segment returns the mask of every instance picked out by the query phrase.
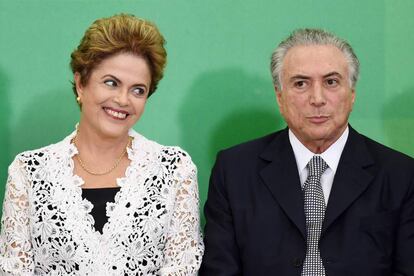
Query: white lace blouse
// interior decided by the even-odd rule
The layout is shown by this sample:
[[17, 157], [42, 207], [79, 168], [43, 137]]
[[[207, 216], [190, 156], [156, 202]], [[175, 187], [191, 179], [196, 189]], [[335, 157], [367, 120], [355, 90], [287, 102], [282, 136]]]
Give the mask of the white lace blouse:
[[121, 187], [113, 202], [108, 202], [106, 208], [108, 221], [104, 226], [102, 234], [94, 229], [94, 220], [90, 212], [93, 206], [88, 200], [82, 198], [81, 186], [84, 181], [78, 176], [73, 174], [74, 164], [72, 158], [77, 153], [77, 149], [71, 142], [75, 132], [60, 142], [40, 149], [19, 154], [10, 166], [3, 208], [2, 223], [0, 238], [0, 275], [175, 275], [196, 275], [201, 262], [204, 249], [199, 226], [199, 205], [196, 169], [189, 155], [178, 147], [163, 146], [147, 139], [132, 130], [130, 134], [134, 139], [127, 155], [131, 162], [123, 178], [117, 179], [117, 183]]

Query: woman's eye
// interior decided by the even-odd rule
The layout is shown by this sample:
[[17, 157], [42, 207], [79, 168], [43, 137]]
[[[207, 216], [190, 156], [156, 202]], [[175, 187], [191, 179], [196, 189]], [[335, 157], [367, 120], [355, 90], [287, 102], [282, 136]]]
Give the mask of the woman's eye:
[[136, 87], [132, 89], [132, 93], [136, 96], [144, 96], [146, 94], [146, 90], [144, 88], [140, 87]]
[[112, 79], [108, 80], [105, 80], [104, 83], [108, 86], [113, 87], [117, 87], [118, 85], [116, 81], [115, 80], [111, 80]]

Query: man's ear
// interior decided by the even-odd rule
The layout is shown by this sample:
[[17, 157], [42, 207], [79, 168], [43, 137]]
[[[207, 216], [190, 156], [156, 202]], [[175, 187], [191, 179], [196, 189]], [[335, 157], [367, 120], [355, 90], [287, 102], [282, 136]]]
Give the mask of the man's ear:
[[83, 87], [81, 81], [81, 76], [79, 72], [75, 72], [74, 77], [75, 86], [77, 93], [78, 97], [80, 97], [80, 99], [83, 95]]
[[276, 96], [277, 103], [279, 108], [279, 110], [281, 110], [282, 102], [283, 104], [282, 94], [281, 94], [282, 92], [275, 84], [274, 88]]
[[355, 89], [352, 89], [351, 94], [352, 92], [351, 98], [352, 96], [352, 105], [353, 105], [355, 101], [356, 93]]
[[353, 106], [355, 102], [356, 94], [355, 89], [354, 87], [351, 91], [351, 110], [353, 110]]

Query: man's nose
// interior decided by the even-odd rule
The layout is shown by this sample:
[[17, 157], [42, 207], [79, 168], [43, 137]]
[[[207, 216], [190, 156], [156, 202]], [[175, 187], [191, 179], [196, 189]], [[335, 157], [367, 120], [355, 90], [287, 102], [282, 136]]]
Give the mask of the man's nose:
[[324, 89], [322, 84], [316, 83], [315, 83], [312, 88], [311, 90], [310, 97], [310, 102], [312, 105], [319, 106], [323, 105], [326, 103], [326, 99], [325, 95], [326, 91]]

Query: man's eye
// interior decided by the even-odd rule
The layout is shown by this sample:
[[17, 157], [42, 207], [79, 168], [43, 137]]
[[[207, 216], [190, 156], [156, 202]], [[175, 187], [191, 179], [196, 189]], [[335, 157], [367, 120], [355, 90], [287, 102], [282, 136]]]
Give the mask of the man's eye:
[[144, 96], [146, 94], [146, 90], [144, 88], [140, 87], [136, 87], [132, 89], [132, 93], [136, 96]]
[[327, 85], [330, 86], [337, 86], [339, 83], [340, 82], [336, 79], [327, 79], [326, 82]]
[[294, 84], [295, 87], [298, 88], [304, 88], [306, 86], [306, 82], [304, 81], [296, 81]]
[[116, 81], [111, 79], [107, 80], [105, 80], [104, 83], [108, 86], [113, 87], [117, 87], [118, 85]]

